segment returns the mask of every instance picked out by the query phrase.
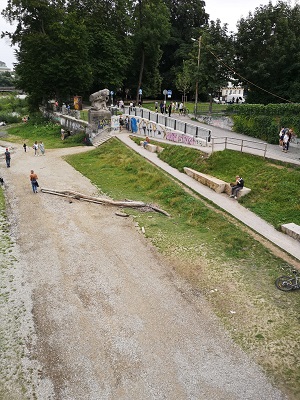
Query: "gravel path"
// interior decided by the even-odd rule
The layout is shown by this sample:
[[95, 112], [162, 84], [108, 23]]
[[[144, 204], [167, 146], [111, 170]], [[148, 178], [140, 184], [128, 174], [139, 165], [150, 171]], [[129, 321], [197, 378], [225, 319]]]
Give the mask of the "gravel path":
[[[172, 269], [147, 241], [132, 219], [115, 216], [116, 209], [95, 204], [83, 203], [41, 193], [33, 194], [29, 180], [30, 168], [38, 174], [40, 186], [55, 189], [69, 189], [92, 195], [98, 193], [90, 181], [76, 171], [60, 157], [66, 153], [88, 151], [88, 147], [46, 151], [46, 157], [34, 157], [31, 149], [25, 154], [21, 146], [17, 146], [12, 153], [11, 169], [2, 168], [10, 210], [11, 231], [15, 243], [13, 255], [17, 260], [3, 277], [17, 306], [22, 308], [21, 322], [18, 334], [22, 343], [26, 343], [22, 355], [22, 376], [26, 384], [27, 398], [41, 400], [168, 399], [276, 400], [286, 398], [271, 385], [263, 373], [228, 337], [203, 297], [193, 295], [189, 287], [172, 273]], [[11, 373], [13, 357], [5, 361], [6, 399], [24, 399]], [[8, 309], [1, 310], [2, 321], [9, 327]]]

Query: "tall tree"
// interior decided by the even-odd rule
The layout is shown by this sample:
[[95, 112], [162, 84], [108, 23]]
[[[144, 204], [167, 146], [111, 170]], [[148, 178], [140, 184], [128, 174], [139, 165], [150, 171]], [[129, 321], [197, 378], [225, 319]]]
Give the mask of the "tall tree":
[[221, 25], [221, 20], [211, 21], [210, 24], [200, 31], [201, 41], [200, 38], [194, 43], [194, 47], [190, 54], [188, 65], [190, 65], [192, 80], [199, 88], [200, 97], [206, 99], [209, 95], [211, 103], [214, 94], [218, 94], [222, 86], [227, 85], [227, 82], [233, 79], [233, 75], [232, 70], [234, 58], [234, 51], [232, 34], [228, 33], [227, 24]]
[[132, 26], [133, 0], [99, 0], [96, 2], [93, 0], [69, 0], [69, 4], [68, 8], [76, 11], [79, 19], [84, 18], [88, 36], [87, 45], [89, 49], [89, 55], [90, 65], [92, 69], [93, 81], [92, 90], [98, 90], [105, 87], [117, 91], [123, 86], [123, 82], [132, 59]]
[[205, 1], [201, 0], [164, 0], [165, 3], [170, 12], [171, 31], [169, 40], [163, 48], [163, 54], [160, 67], [163, 78], [164, 89], [172, 89], [176, 78], [177, 73], [181, 70], [183, 60], [187, 59], [188, 55], [193, 45], [191, 38], [198, 38], [200, 29], [207, 25], [208, 19], [208, 15], [205, 11]]
[[244, 77], [244, 83], [248, 85], [249, 90], [247, 100], [249, 102], [256, 103], [283, 102], [283, 99], [295, 102], [300, 101], [300, 7], [299, 3], [292, 7], [288, 2], [280, 1], [275, 5], [270, 4], [256, 8], [254, 13], [249, 13], [248, 17], [240, 20], [238, 24], [238, 31], [235, 44], [236, 54], [236, 69], [240, 75]]
[[136, 75], [138, 78], [134, 85], [131, 79], [131, 86], [135, 86], [137, 90], [137, 102], [140, 88], [146, 96], [154, 96], [159, 92], [161, 81], [159, 70], [159, 64], [162, 54], [161, 48], [165, 44], [169, 37], [170, 26], [168, 9], [162, 0], [137, 0], [134, 14], [133, 41], [134, 51], [133, 56], [134, 58], [131, 71], [136, 81]]
[[29, 102], [32, 108], [37, 108], [40, 103], [54, 97], [61, 98], [79, 93], [87, 89], [91, 82], [91, 70], [88, 60], [87, 35], [84, 20], [78, 20], [76, 13], [66, 10], [63, 0], [8, 0], [7, 8], [1, 13], [11, 22], [18, 22], [15, 32], [9, 34], [13, 44], [18, 44], [16, 73], [18, 77], [18, 86], [29, 94]]

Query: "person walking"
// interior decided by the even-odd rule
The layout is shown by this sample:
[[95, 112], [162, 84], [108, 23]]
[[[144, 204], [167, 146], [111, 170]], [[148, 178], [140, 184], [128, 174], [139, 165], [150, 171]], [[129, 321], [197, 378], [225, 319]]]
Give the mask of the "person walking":
[[7, 168], [11, 167], [10, 166], [11, 158], [11, 155], [8, 148], [7, 147], [5, 153], [5, 157]]
[[39, 149], [41, 153], [41, 155], [43, 155], [44, 157], [45, 153], [45, 149], [44, 145], [42, 141], [40, 141], [39, 148]]
[[37, 188], [38, 187], [39, 187], [38, 181], [38, 177], [36, 173], [34, 173], [34, 170], [31, 170], [30, 177], [30, 179], [32, 187], [33, 193], [38, 193]]
[[39, 148], [38, 143], [36, 140], [35, 142], [32, 147], [33, 147], [34, 151], [34, 156], [37, 156], [38, 154], [38, 150]]
[[289, 133], [289, 129], [286, 129], [285, 132], [283, 139], [283, 147], [282, 151], [285, 152], [287, 152], [289, 147], [289, 139], [290, 141]]
[[179, 114], [181, 115], [183, 112], [183, 103], [181, 102], [179, 106]]
[[23, 145], [24, 152], [26, 153], [27, 151], [27, 146], [25, 142]]

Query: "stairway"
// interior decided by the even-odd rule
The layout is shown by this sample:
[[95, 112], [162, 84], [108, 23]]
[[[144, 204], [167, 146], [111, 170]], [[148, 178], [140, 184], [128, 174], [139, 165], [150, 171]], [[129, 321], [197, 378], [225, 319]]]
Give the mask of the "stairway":
[[112, 128], [106, 128], [101, 131], [92, 139], [92, 143], [94, 147], [98, 147], [105, 142], [110, 139], [113, 135], [113, 130], [110, 129]]

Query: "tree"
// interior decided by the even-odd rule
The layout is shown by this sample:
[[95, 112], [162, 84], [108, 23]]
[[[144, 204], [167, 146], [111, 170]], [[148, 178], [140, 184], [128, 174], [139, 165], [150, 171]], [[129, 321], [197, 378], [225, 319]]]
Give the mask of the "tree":
[[209, 25], [202, 30], [201, 37], [201, 55], [198, 69], [199, 49], [199, 42], [194, 48], [190, 55], [189, 64], [192, 66], [191, 71], [192, 80], [199, 83], [199, 92], [205, 98], [209, 95], [211, 105], [213, 95], [219, 93], [221, 87], [225, 85], [234, 77], [231, 69], [233, 65], [234, 56], [234, 52], [232, 36], [228, 33], [227, 24], [221, 25], [221, 20], [215, 21], [217, 22], [211, 21]]
[[79, 19], [84, 18], [88, 36], [87, 44], [89, 53], [89, 59], [93, 77], [92, 91], [98, 90], [105, 87], [118, 91], [122, 86], [132, 61], [132, 24], [133, 2], [130, 0], [99, 0], [96, 2], [93, 0], [69, 0], [69, 9], [77, 13]]
[[265, 6], [258, 7], [253, 14], [249, 13], [248, 17], [240, 20], [238, 26], [238, 31], [235, 44], [236, 54], [236, 66], [235, 68], [242, 77], [243, 82], [248, 85], [249, 90], [247, 100], [247, 102], [256, 103], [282, 102], [285, 100], [296, 102], [300, 101], [300, 43], [299, 39], [300, 31], [300, 7], [297, 3], [293, 8], [288, 2], [279, 1], [276, 5], [269, 4]]
[[9, 0], [7, 8], [1, 13], [10, 21], [17, 21], [17, 27], [15, 32], [10, 34], [6, 33], [11, 39], [13, 44], [18, 44], [20, 49], [16, 51], [17, 61], [16, 72], [18, 77], [17, 86], [27, 92], [29, 96], [29, 105], [36, 110], [40, 103], [54, 97], [63, 98], [79, 93], [87, 89], [91, 83], [91, 71], [88, 59], [87, 35], [84, 20], [78, 20], [76, 13], [66, 10], [63, 1], [57, 0]]
[[0, 73], [0, 87], [14, 87], [15, 85], [15, 78], [13, 73], [9, 71], [5, 71]]
[[164, 87], [171, 89], [175, 81], [177, 73], [181, 70], [183, 60], [186, 60], [193, 46], [192, 39], [199, 37], [199, 30], [208, 24], [208, 15], [205, 11], [205, 2], [202, 0], [163, 0], [170, 12], [170, 16], [171, 30], [169, 39], [163, 48], [163, 54], [160, 65], [160, 68], [163, 79]]
[[183, 61], [182, 70], [177, 74], [176, 81], [176, 87], [181, 94], [182, 92], [184, 101], [185, 101], [186, 97], [186, 94], [190, 92], [191, 86], [191, 76], [190, 72], [191, 68], [186, 61]]
[[131, 71], [135, 81], [129, 79], [129, 87], [134, 85], [137, 89], [136, 96], [138, 102], [139, 91], [142, 87], [143, 93], [147, 96], [155, 96], [160, 91], [161, 81], [159, 70], [159, 64], [162, 54], [161, 48], [167, 41], [169, 37], [169, 32], [170, 26], [168, 9], [162, 0], [138, 0], [134, 11], [133, 18], [135, 22], [133, 28], [133, 61]]

